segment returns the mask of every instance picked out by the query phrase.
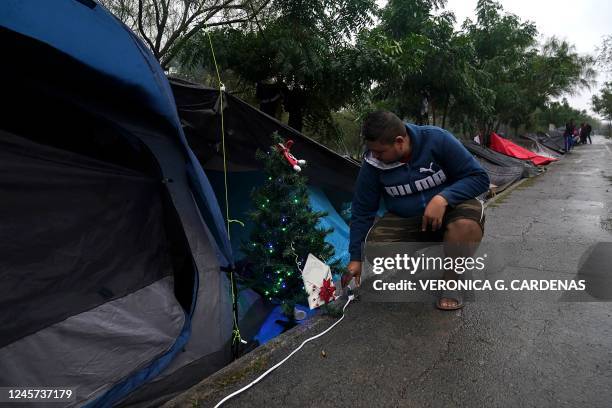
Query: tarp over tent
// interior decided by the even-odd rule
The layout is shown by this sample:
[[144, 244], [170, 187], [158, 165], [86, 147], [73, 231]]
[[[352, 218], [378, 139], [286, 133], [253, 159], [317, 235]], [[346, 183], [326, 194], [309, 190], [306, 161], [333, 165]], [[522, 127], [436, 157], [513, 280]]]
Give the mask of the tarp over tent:
[[556, 159], [558, 159], [563, 156], [556, 151], [543, 145], [543, 144], [539, 142], [535, 134], [526, 134], [521, 136], [519, 140], [515, 140], [515, 143], [539, 155]]
[[[247, 226], [231, 225], [232, 247], [238, 258], [240, 242], [248, 239], [250, 224], [246, 214], [250, 209], [250, 192], [254, 187], [263, 183], [262, 164], [255, 160], [256, 149], [267, 151], [273, 143], [272, 134], [277, 131], [283, 138], [295, 140], [291, 151], [296, 157], [308, 161], [302, 172], [308, 177], [310, 200], [313, 210], [326, 211], [330, 214], [321, 221], [321, 228], [333, 227], [335, 231], [326, 238], [335, 248], [337, 257], [348, 263], [348, 226], [339, 215], [342, 204], [351, 201], [353, 188], [359, 171], [359, 163], [344, 157], [248, 104], [230, 93], [223, 92], [223, 112], [228, 180], [230, 218], [241, 219]], [[225, 188], [221, 147], [221, 101], [219, 90], [171, 77], [170, 82], [182, 123], [189, 142], [209, 177], [220, 202], [225, 202], [224, 193]]]
[[27, 386], [74, 387], [76, 396], [67, 406], [107, 406], [139, 402], [148, 407], [224, 366], [230, 360], [229, 349], [232, 327], [231, 304], [227, 279], [219, 267], [232, 264], [233, 254], [225, 232], [221, 211], [204, 172], [185, 139], [167, 80], [151, 53], [128, 29], [99, 4], [90, 0], [11, 0], [0, 2], [0, 34], [5, 60], [0, 69], [2, 81], [3, 119], [0, 125], [0, 210], [4, 216], [0, 233], [0, 387]]
[[529, 134], [522, 136], [528, 139], [533, 140], [539, 143], [545, 147], [553, 151], [559, 155], [563, 155], [565, 153], [564, 146], [564, 141], [563, 132], [558, 130], [553, 130], [546, 133], [539, 132], [534, 134]]
[[528, 150], [518, 145], [507, 139], [503, 138], [495, 133], [493, 131], [490, 136], [490, 142], [489, 146], [491, 149], [509, 156], [525, 160], [529, 160], [536, 165], [546, 165], [558, 159], [542, 156]]
[[530, 161], [521, 160], [495, 151], [485, 147], [472, 141], [463, 141], [464, 146], [475, 156], [486, 160], [496, 165], [503, 167], [517, 167], [521, 169], [521, 177], [525, 178], [537, 176], [544, 170], [536, 166]]
[[[296, 142], [291, 152], [296, 156], [309, 162], [303, 171], [312, 184], [351, 193], [359, 170], [359, 164], [353, 160], [346, 158], [268, 115], [260, 111], [234, 95], [224, 92], [224, 123], [226, 131], [226, 147], [228, 164], [230, 171], [239, 171], [260, 169], [261, 165], [254, 160], [254, 154], [257, 149], [266, 150], [272, 145], [271, 135], [277, 131], [284, 139], [292, 139]], [[189, 141], [205, 169], [221, 169], [220, 156], [221, 131], [220, 126], [220, 106], [219, 91], [214, 89], [175, 78], [170, 78], [170, 82], [180, 117]]]
[[486, 170], [490, 179], [490, 191], [494, 194], [501, 192], [518, 180], [522, 178], [534, 177], [541, 173], [543, 169], [536, 166], [531, 162], [508, 156], [485, 147], [473, 141], [461, 141], [467, 150], [471, 152]]
[[503, 191], [515, 182], [522, 178], [523, 168], [522, 166], [500, 166], [490, 162], [486, 159], [477, 156], [476, 158], [487, 172], [489, 176], [490, 184], [490, 189], [492, 193], [496, 194]]

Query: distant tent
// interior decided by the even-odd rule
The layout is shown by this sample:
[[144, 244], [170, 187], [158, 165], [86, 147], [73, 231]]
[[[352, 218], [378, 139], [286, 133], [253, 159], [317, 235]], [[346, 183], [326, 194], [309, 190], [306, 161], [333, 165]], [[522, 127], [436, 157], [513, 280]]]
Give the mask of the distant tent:
[[485, 147], [472, 141], [463, 141], [464, 146], [477, 158], [484, 159], [495, 165], [503, 167], [513, 167], [521, 169], [520, 176], [523, 178], [533, 177], [538, 175], [544, 170], [534, 165], [531, 161], [527, 161], [508, 156], [506, 155]]
[[503, 191], [511, 185], [522, 178], [523, 170], [523, 166], [500, 166], [492, 163], [485, 159], [478, 157], [476, 157], [482, 166], [488, 173], [490, 181], [490, 190], [494, 193], [498, 193]]
[[104, 407], [126, 403], [153, 406], [230, 362], [229, 346], [232, 332], [231, 298], [227, 277], [219, 268], [232, 265], [233, 259], [221, 212], [204, 172], [187, 143], [180, 124], [170, 87], [158, 63], [138, 38], [98, 3], [90, 0], [25, 0], [0, 2], [0, 37], [5, 61], [1, 64], [3, 109], [0, 130], [0, 211], [3, 215], [0, 236], [0, 386], [74, 387], [76, 396], [69, 406]]
[[517, 144], [539, 155], [551, 158], [558, 159], [563, 156], [556, 151], [543, 145], [543, 144], [538, 141], [536, 134], [524, 134], [526, 135], [521, 135], [520, 139], [513, 141]]
[[529, 134], [522, 136], [528, 139], [533, 140], [544, 146], [546, 148], [551, 150], [557, 154], [557, 156], [565, 154], [564, 145], [563, 131], [554, 130], [547, 133], [540, 132], [533, 134]]
[[490, 136], [490, 143], [489, 147], [493, 150], [507, 155], [513, 157], [524, 160], [528, 160], [539, 166], [542, 165], [546, 165], [558, 159], [556, 159], [539, 155], [520, 146], [507, 139], [503, 138], [495, 133], [493, 131]]

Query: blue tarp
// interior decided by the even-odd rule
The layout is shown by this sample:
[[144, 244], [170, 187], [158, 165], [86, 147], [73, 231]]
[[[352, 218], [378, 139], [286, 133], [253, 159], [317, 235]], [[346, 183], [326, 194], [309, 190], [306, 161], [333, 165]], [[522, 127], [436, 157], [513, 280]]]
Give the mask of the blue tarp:
[[335, 230], [330, 234], [328, 234], [325, 240], [333, 246], [335, 250], [335, 256], [333, 260], [340, 260], [342, 265], [346, 265], [349, 261], [350, 256], [348, 252], [349, 238], [349, 228], [347, 224], [335, 209], [323, 191], [320, 188], [309, 186], [309, 193], [310, 203], [314, 211], [324, 211], [329, 214], [325, 217], [321, 218], [318, 226], [325, 229], [332, 228]]
[[[283, 315], [281, 306], [277, 306], [272, 311], [262, 325], [258, 333], [253, 340], [257, 340], [260, 344], [264, 344], [282, 333], [286, 328], [281, 324], [275, 322], [279, 321], [286, 322], [290, 320], [285, 316]], [[307, 306], [297, 305], [296, 308], [305, 311], [308, 317], [295, 323], [302, 324], [315, 315], [318, 311], [318, 309], [310, 310]]]
[[[245, 224], [244, 228], [237, 223], [231, 223], [231, 238], [232, 250], [238, 260], [241, 256], [240, 247], [240, 242], [248, 242], [253, 225], [248, 216], [248, 212], [251, 208], [251, 192], [255, 187], [263, 184], [265, 179], [262, 171], [245, 171], [228, 173], [228, 182], [230, 218], [239, 220]], [[346, 264], [349, 260], [348, 248], [349, 228], [346, 222], [338, 213], [324, 192], [319, 187], [308, 186], [311, 208], [316, 211], [324, 211], [329, 214], [320, 220], [319, 227], [324, 228], [334, 228], [333, 232], [327, 235], [326, 241], [335, 247], [335, 258]], [[210, 180], [219, 202], [225, 203], [223, 172], [207, 170], [207, 174]]]

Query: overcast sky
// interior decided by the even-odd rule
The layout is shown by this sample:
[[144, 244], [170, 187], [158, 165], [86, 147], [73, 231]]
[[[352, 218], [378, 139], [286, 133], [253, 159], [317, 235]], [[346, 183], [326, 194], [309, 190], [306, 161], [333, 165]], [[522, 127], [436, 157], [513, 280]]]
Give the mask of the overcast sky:
[[[612, 0], [500, 0], [505, 11], [518, 15], [523, 20], [529, 20], [535, 23], [542, 39], [553, 35], [575, 45], [577, 52], [594, 54], [596, 48], [600, 46], [603, 36], [612, 34]], [[454, 12], [459, 26], [468, 17], [475, 21], [475, 9], [477, 0], [448, 0], [446, 9]], [[591, 95], [598, 92], [599, 87], [595, 86], [592, 90], [585, 90], [574, 96], [567, 96], [568, 100], [573, 107], [580, 109], [585, 109], [592, 114], [590, 103]], [[600, 84], [604, 79], [601, 75], [599, 78]]]

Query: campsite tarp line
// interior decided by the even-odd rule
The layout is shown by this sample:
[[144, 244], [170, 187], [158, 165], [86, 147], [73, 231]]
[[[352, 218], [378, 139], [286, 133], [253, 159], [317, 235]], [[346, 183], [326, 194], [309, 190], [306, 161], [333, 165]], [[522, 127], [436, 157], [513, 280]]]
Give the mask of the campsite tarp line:
[[519, 140], [515, 140], [515, 143], [525, 148], [542, 156], [558, 159], [563, 156], [554, 150], [545, 146], [538, 141], [535, 137], [532, 138], [527, 135], [521, 135]]
[[513, 142], [500, 136], [493, 132], [490, 134], [490, 147], [491, 149], [509, 156], [525, 160], [529, 160], [536, 165], [546, 165], [558, 159], [541, 156], [520, 146]]
[[504, 167], [519, 167], [523, 168], [522, 175], [524, 178], [537, 176], [539, 174], [544, 171], [544, 170], [535, 166], [532, 162], [523, 160], [508, 156], [485, 147], [472, 141], [461, 141], [464, 145], [474, 156], [483, 158], [496, 165]]
[[500, 166], [493, 163], [482, 157], [476, 157], [487, 172], [490, 179], [490, 188], [492, 193], [496, 194], [501, 192], [517, 181], [523, 178], [523, 166]]
[[522, 137], [535, 141], [541, 144], [545, 147], [553, 151], [558, 155], [565, 155], [564, 146], [563, 132], [556, 130], [552, 130], [547, 133], [543, 133], [529, 134], [523, 135]]

